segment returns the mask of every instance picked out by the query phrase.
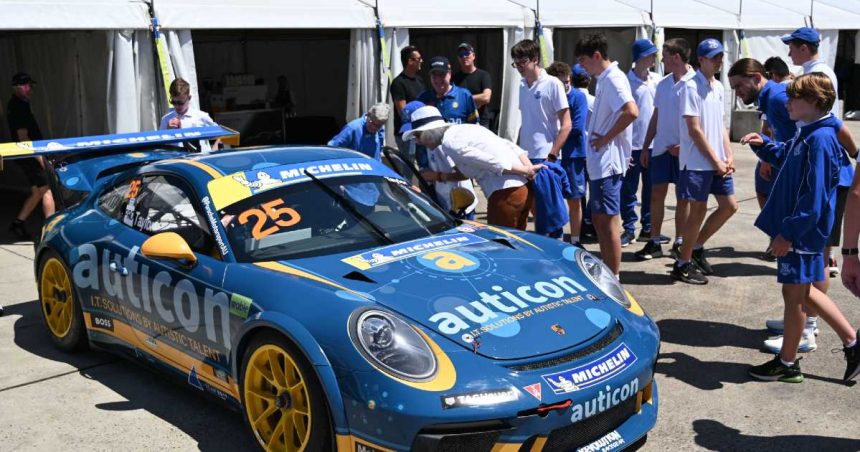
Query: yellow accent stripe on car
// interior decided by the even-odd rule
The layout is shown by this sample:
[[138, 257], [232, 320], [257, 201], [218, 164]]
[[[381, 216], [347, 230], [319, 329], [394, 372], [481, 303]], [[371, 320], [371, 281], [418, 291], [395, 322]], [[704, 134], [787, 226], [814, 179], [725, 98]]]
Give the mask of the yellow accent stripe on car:
[[357, 446], [364, 446], [364, 450], [371, 450], [385, 452], [394, 452], [393, 449], [386, 448], [370, 442], [360, 439], [353, 435], [348, 435], [338, 434], [336, 437], [336, 447], [338, 452], [353, 452], [357, 450], [362, 450]]
[[32, 147], [32, 141], [26, 141], [22, 142], [16, 142], [4, 143], [0, 144], [0, 157], [8, 157], [24, 155], [31, 155], [35, 153], [34, 149]]
[[464, 220], [464, 223], [468, 224], [473, 225], [480, 228], [485, 228], [497, 233], [504, 235], [510, 238], [528, 245], [538, 250], [543, 251], [542, 249], [529, 241], [517, 235], [497, 227], [491, 225], [487, 225], [472, 221]]
[[491, 450], [491, 452], [518, 452], [523, 443], [496, 443]]
[[445, 391], [451, 389], [456, 382], [457, 375], [456, 370], [451, 360], [438, 344], [422, 331], [416, 328], [415, 331], [424, 338], [430, 347], [437, 361], [437, 372], [434, 378], [428, 381], [422, 382], [414, 382], [397, 377], [385, 372], [381, 373], [401, 383], [419, 390], [428, 391]]
[[259, 262], [254, 264], [256, 265], [271, 270], [276, 271], [311, 280], [340, 289], [367, 300], [369, 300], [366, 296], [350, 289], [331, 280], [305, 271], [279, 262]]
[[218, 210], [252, 196], [252, 190], [248, 186], [244, 185], [235, 177], [243, 174], [242, 171], [225, 176], [219, 176], [210, 181], [207, 185], [214, 207]]
[[548, 439], [547, 437], [537, 437], [530, 450], [530, 452], [538, 452], [542, 451]]
[[113, 336], [125, 342], [131, 346], [156, 356], [164, 363], [186, 374], [190, 373], [193, 366], [199, 379], [214, 387], [234, 397], [238, 400], [239, 396], [238, 386], [232, 378], [228, 376], [228, 383], [216, 377], [212, 366], [176, 348], [166, 341], [155, 339], [156, 343], [155, 347], [142, 342], [138, 334], [145, 336], [151, 335], [115, 317], [112, 317], [113, 331], [95, 327], [92, 321], [91, 313], [85, 311], [84, 316], [87, 329]]
[[224, 175], [211, 166], [207, 164], [193, 160], [177, 159], [165, 160], [166, 163], [175, 164], [186, 164], [200, 169], [210, 175], [213, 179], [220, 178]]
[[635, 298], [629, 292], [625, 291], [628, 299], [631, 305], [628, 310], [635, 314], [639, 316], [644, 316], [644, 311]]

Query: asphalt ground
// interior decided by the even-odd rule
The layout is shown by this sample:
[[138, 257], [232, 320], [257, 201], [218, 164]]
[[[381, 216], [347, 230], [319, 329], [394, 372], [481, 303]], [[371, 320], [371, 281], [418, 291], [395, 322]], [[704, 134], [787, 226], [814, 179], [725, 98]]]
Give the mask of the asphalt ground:
[[[735, 145], [737, 173], [735, 181], [740, 210], [707, 245], [716, 274], [705, 287], [674, 283], [669, 276], [672, 260], [665, 258], [643, 263], [633, 262], [631, 254], [643, 245], [636, 242], [624, 250], [621, 279], [661, 328], [662, 343], [656, 377], [660, 395], [659, 420], [642, 451], [709, 449], [713, 450], [860, 451], [860, 388], [841, 383], [844, 363], [838, 338], [828, 326], [822, 324], [817, 351], [803, 355], [802, 366], [806, 379], [802, 384], [753, 382], [746, 374], [748, 366], [772, 359], [759, 348], [766, 337], [764, 319], [782, 317], [782, 303], [774, 264], [758, 259], [767, 244], [764, 235], [751, 226], [759, 211], [753, 187], [754, 157], [750, 150]], [[0, 302], [6, 313], [0, 320], [0, 451], [31, 450], [246, 450], [253, 446], [239, 414], [135, 364], [104, 353], [65, 354], [54, 348], [41, 321], [33, 272], [33, 248], [31, 243], [14, 243], [5, 235], [0, 240]], [[843, 288], [837, 276], [829, 293], [856, 327], [860, 327], [860, 301]], [[1, 191], [0, 196], [0, 235], [5, 233], [6, 226], [25, 195], [14, 191]], [[673, 235], [674, 198], [670, 199], [663, 233]], [[850, 123], [856, 137], [860, 138], [860, 124]], [[593, 252], [598, 246], [586, 245]]]

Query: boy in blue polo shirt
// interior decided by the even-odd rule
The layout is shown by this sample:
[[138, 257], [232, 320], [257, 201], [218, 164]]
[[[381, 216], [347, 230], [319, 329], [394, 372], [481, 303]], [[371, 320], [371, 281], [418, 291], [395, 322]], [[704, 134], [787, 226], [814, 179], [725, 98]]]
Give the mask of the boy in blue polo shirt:
[[785, 305], [784, 318], [784, 339], [780, 353], [771, 361], [749, 369], [749, 374], [758, 380], [798, 383], [804, 381], [796, 354], [806, 320], [806, 309], [811, 307], [832, 327], [842, 341], [847, 367], [843, 378], [847, 383], [860, 373], [860, 346], [857, 341], [858, 334], [831, 299], [811, 283], [824, 280], [824, 249], [834, 221], [837, 189], [843, 151], [837, 137], [842, 123], [829, 112], [836, 98], [832, 83], [825, 74], [813, 73], [799, 77], [788, 89], [789, 104], [788, 109], [792, 119], [798, 121], [799, 130], [794, 138], [785, 143], [777, 143], [762, 135], [744, 137], [759, 157], [770, 162], [782, 155], [784, 160], [769, 197], [755, 224], [773, 239], [772, 246], [773, 253], [778, 259], [778, 281], [781, 285]]
[[[583, 217], [582, 200], [585, 196], [587, 180], [586, 175], [586, 130], [589, 108], [587, 96], [582, 90], [572, 87], [572, 81], [573, 71], [567, 63], [555, 61], [546, 70], [548, 74], [557, 78], [561, 81], [566, 92], [571, 120], [571, 130], [561, 150], [561, 166], [566, 174], [569, 187], [569, 193], [565, 195], [569, 214], [570, 230], [570, 240], [573, 245], [580, 246], [580, 235]], [[578, 76], [588, 78], [587, 72], [580, 67]]]
[[430, 59], [429, 70], [432, 89], [423, 92], [419, 95], [417, 100], [429, 106], [434, 106], [439, 110], [446, 122], [457, 124], [469, 123], [477, 124], [479, 120], [478, 111], [471, 93], [465, 89], [451, 84], [451, 66], [447, 58], [442, 56], [438, 56]]

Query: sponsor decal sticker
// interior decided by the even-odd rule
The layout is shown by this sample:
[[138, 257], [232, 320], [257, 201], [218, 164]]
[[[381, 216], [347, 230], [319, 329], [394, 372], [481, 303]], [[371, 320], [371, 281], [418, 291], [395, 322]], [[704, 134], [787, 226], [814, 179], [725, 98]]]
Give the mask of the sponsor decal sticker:
[[615, 429], [592, 443], [577, 449], [577, 452], [604, 452], [613, 450], [625, 444], [625, 440]]
[[562, 336], [566, 334], [566, 332], [564, 328], [559, 324], [553, 324], [551, 328], [557, 334]]
[[542, 375], [543, 380], [548, 384], [555, 394], [564, 394], [593, 386], [618, 374], [637, 361], [637, 356], [623, 343], [609, 353], [590, 362], [573, 368], [552, 374]]
[[196, 371], [196, 367], [192, 366], [191, 370], [188, 376], [188, 384], [202, 391], [204, 388], [200, 381]]
[[366, 270], [384, 265], [393, 262], [410, 258], [431, 251], [451, 248], [486, 242], [487, 240], [475, 235], [465, 233], [429, 237], [376, 249], [372, 251], [349, 257], [341, 260], [345, 263], [361, 270]]
[[252, 299], [241, 295], [236, 293], [231, 295], [229, 309], [231, 314], [241, 318], [246, 319], [252, 304]]
[[523, 387], [523, 389], [538, 400], [539, 402], [542, 401], [542, 386], [540, 382]]
[[92, 325], [93, 327], [109, 331], [114, 331], [114, 327], [112, 318], [104, 316], [94, 313], [92, 313], [91, 316]]
[[481, 407], [490, 406], [515, 401], [519, 398], [519, 393], [515, 388], [511, 387], [512, 388], [485, 391], [446, 395], [440, 397], [443, 409], [449, 409], [463, 407]]
[[610, 385], [606, 385], [604, 390], [599, 392], [597, 396], [582, 403], [574, 404], [571, 408], [571, 422], [575, 423], [610, 409], [635, 396], [639, 389], [639, 385], [638, 378], [635, 378], [628, 383], [613, 389]]

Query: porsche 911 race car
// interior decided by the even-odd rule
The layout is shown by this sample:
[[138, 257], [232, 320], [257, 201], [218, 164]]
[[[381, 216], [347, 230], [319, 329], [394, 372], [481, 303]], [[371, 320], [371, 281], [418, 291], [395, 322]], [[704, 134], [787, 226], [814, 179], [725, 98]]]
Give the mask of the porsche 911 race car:
[[583, 250], [557, 240], [452, 218], [386, 165], [349, 150], [323, 147], [283, 147], [236, 149], [195, 155], [173, 144], [229, 134], [219, 126], [0, 146], [0, 155], [10, 158], [43, 154], [52, 162], [60, 211], [46, 221], [36, 251], [35, 270], [44, 322], [55, 345], [68, 352], [96, 345], [153, 366], [239, 409], [258, 445], [265, 450], [352, 451], [405, 450], [611, 450], [631, 446], [642, 439], [657, 421], [658, 401], [654, 370], [659, 347], [659, 329], [602, 262]]

